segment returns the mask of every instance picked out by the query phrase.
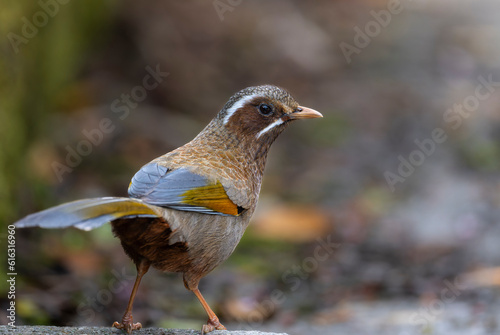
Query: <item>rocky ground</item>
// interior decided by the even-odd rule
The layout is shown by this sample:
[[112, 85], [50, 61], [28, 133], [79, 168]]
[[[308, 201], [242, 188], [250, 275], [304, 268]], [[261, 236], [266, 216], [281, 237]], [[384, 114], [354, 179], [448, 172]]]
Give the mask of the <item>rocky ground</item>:
[[[495, 302], [470, 304], [459, 300], [455, 301], [455, 297], [451, 294], [447, 297], [440, 297], [423, 302], [409, 301], [390, 301], [367, 303], [347, 303], [308, 320], [302, 320], [286, 325], [284, 319], [268, 322], [262, 325], [237, 323], [225, 325], [234, 331], [215, 332], [210, 335], [307, 335], [336, 335], [340, 334], [359, 335], [385, 334], [398, 335], [491, 335], [500, 333], [500, 325], [498, 319], [500, 315], [500, 304]], [[104, 327], [58, 327], [36, 326], [21, 326], [14, 329], [10, 327], [0, 326], [0, 334], [96, 334], [122, 334], [118, 329]], [[169, 335], [191, 335], [200, 334], [199, 330], [188, 330], [153, 328], [146, 328], [134, 333], [136, 335], [156, 334]], [[251, 327], [255, 330], [247, 330]]]
[[[0, 334], [18, 334], [25, 335], [32, 334], [43, 334], [88, 335], [125, 334], [121, 331], [113, 328], [87, 327], [60, 327], [38, 326], [23, 326], [14, 328], [5, 326], [0, 326]], [[134, 335], [196, 335], [201, 333], [198, 331], [192, 330], [172, 329], [150, 328], [146, 328], [138, 331], [134, 331]], [[276, 333], [266, 333], [258, 331], [213, 331], [211, 335], [288, 335], [283, 333], [278, 334]]]

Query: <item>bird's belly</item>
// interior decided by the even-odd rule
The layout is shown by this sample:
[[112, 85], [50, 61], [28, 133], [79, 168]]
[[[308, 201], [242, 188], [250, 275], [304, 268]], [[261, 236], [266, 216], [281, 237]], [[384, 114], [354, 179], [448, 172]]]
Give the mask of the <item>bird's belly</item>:
[[239, 217], [194, 213], [196, 212], [182, 212], [171, 210], [166, 210], [165, 215], [166, 220], [173, 223], [175, 233], [182, 235], [175, 239], [186, 242], [189, 256], [191, 260], [190, 272], [195, 272], [203, 276], [212, 270], [227, 259], [232, 253], [239, 242], [248, 224], [251, 213], [245, 213]]
[[118, 219], [112, 222], [113, 232], [120, 240], [127, 255], [137, 264], [140, 260], [145, 259], [150, 262], [152, 266], [162, 271], [196, 274], [196, 277], [201, 278], [229, 257], [239, 242], [249, 221], [249, 216], [244, 215], [237, 217], [195, 213], [166, 209], [163, 218], [134, 218]]

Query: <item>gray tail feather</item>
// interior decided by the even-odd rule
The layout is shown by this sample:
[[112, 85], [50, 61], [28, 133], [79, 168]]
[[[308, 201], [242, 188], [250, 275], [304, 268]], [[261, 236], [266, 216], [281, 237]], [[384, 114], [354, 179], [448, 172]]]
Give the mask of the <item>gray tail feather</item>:
[[32, 227], [55, 228], [75, 227], [87, 231], [96, 228], [117, 218], [130, 217], [156, 217], [161, 216], [162, 208], [157, 206], [147, 204], [138, 199], [115, 197], [103, 197], [101, 198], [85, 199], [71, 202], [47, 209], [43, 211], [29, 215], [15, 223], [16, 228]]

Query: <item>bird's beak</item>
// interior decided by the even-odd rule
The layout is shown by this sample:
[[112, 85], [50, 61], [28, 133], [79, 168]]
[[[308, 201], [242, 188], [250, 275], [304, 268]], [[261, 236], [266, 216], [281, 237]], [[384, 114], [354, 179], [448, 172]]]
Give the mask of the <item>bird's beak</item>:
[[322, 118], [323, 116], [322, 114], [317, 111], [313, 109], [301, 106], [299, 106], [296, 110], [296, 111], [288, 115], [291, 119], [295, 120], [296, 119], [303, 119], [318, 118]]

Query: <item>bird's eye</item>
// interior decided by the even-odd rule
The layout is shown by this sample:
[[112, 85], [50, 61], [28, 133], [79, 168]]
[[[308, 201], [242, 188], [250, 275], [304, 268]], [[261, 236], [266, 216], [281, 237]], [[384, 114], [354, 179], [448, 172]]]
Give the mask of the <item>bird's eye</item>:
[[271, 115], [273, 113], [273, 109], [271, 105], [267, 104], [260, 104], [259, 107], [259, 111], [262, 115], [267, 116]]

